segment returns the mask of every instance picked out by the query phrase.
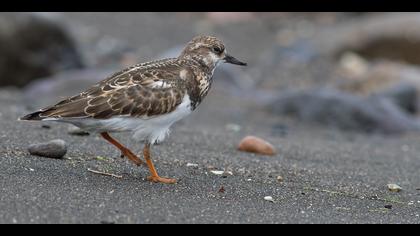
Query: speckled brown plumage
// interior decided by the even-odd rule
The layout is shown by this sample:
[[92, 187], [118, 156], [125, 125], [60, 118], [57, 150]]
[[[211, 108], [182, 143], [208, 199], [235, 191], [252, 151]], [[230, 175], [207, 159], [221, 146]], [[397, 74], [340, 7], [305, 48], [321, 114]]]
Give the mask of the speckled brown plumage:
[[87, 90], [75, 96], [66, 99], [54, 105], [22, 117], [21, 120], [34, 120], [57, 121], [70, 123], [90, 132], [98, 132], [105, 139], [120, 150], [122, 155], [128, 158], [137, 165], [144, 163], [135, 154], [109, 135], [110, 132], [132, 132], [135, 139], [145, 141], [143, 154], [151, 174], [148, 180], [155, 182], [168, 183], [176, 183], [173, 179], [162, 178], [158, 176], [151, 160], [150, 149], [151, 145], [161, 141], [165, 138], [171, 125], [190, 114], [199, 105], [209, 92], [212, 82], [214, 70], [221, 61], [239, 65], [246, 65], [228, 54], [222, 42], [218, 38], [207, 36], [198, 36], [188, 43], [179, 57], [142, 63], [125, 69], [96, 84]]
[[118, 72], [84, 92], [72, 97], [66, 99], [56, 104], [29, 115], [25, 118], [39, 119], [50, 118], [84, 118], [107, 119], [116, 116], [147, 117], [151, 117], [171, 112], [180, 104], [186, 92], [191, 100], [191, 109], [194, 110], [208, 93], [211, 86], [215, 63], [204, 60], [200, 56], [205, 54], [204, 50], [209, 49], [205, 45], [213, 47], [218, 47], [224, 52], [224, 46], [218, 39], [209, 37], [204, 40], [198, 37], [189, 43], [180, 56], [181, 57], [154, 61], [138, 64]]
[[[88, 90], [78, 95], [66, 99], [51, 107], [43, 109], [36, 114], [41, 118], [51, 117], [56, 118], [84, 118], [88, 117], [98, 119], [106, 119], [116, 116], [151, 117], [173, 111], [181, 102], [185, 92], [189, 93], [192, 103], [192, 109], [196, 108], [206, 94], [210, 87], [212, 75], [201, 71], [199, 65], [190, 60], [176, 59], [167, 59], [159, 61], [151, 62], [136, 65], [116, 74], [94, 86]], [[183, 73], [183, 79], [180, 75], [181, 70], [188, 71]], [[198, 86], [200, 83], [206, 85], [202, 87]], [[205, 91], [200, 89], [205, 87]]]

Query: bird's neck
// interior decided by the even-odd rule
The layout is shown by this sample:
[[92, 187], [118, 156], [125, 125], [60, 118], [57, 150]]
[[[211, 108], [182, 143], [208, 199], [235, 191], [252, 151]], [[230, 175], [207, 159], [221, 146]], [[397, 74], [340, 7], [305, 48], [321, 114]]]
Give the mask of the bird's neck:
[[208, 64], [207, 62], [200, 57], [184, 56], [177, 59], [184, 61], [193, 66], [197, 71], [194, 71], [194, 76], [190, 77], [191, 81], [190, 82], [190, 89], [189, 93], [191, 101], [191, 106], [194, 111], [197, 106], [201, 103], [208, 93], [211, 87], [213, 80], [213, 74], [217, 65]]
[[212, 78], [214, 72], [216, 68], [218, 63], [213, 60], [210, 58], [204, 57], [200, 55], [196, 55], [192, 54], [194, 55], [181, 55], [180, 58], [190, 60], [199, 65], [203, 71], [209, 74], [209, 78]]

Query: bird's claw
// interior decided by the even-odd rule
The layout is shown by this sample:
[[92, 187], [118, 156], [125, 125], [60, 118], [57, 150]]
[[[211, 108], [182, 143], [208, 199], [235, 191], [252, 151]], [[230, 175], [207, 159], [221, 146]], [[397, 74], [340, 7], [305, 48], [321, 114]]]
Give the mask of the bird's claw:
[[173, 184], [177, 183], [177, 180], [176, 179], [164, 178], [157, 176], [150, 176], [146, 178], [148, 179], [147, 180], [154, 183], [160, 183], [169, 184]]

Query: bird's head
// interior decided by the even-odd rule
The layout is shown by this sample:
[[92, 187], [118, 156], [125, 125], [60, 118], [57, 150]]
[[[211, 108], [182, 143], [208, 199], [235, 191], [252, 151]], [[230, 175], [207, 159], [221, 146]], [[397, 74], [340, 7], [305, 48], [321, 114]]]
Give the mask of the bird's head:
[[180, 57], [183, 58], [191, 58], [197, 60], [201, 63], [204, 64], [210, 68], [214, 69], [220, 62], [223, 62], [237, 65], [246, 66], [247, 64], [240, 61], [227, 53], [226, 49], [224, 45], [221, 40], [217, 39], [216, 37], [208, 36], [197, 36], [191, 40], [183, 50]]

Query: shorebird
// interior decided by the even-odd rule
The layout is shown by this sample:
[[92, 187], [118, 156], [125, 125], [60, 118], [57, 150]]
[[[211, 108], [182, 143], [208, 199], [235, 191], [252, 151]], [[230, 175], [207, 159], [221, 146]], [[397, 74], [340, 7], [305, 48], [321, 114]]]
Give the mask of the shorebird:
[[[176, 179], [164, 178], [159, 176], [152, 161], [150, 150], [152, 145], [163, 141], [167, 135], [171, 126], [176, 122], [184, 118], [194, 111], [207, 95], [212, 84], [214, 71], [218, 65], [222, 62], [245, 66], [246, 64], [228, 54], [222, 41], [215, 37], [209, 36], [197, 36], [189, 42], [178, 57], [147, 62], [135, 65], [116, 73], [81, 93], [61, 101], [54, 105], [24, 116], [19, 120], [34, 121], [55, 121], [73, 124], [88, 132], [97, 133], [121, 151], [122, 157], [126, 157], [137, 165], [147, 164], [151, 175], [146, 179], [156, 183], [164, 183], [171, 184], [176, 183]], [[134, 139], [145, 143], [143, 153], [146, 163], [109, 134], [116, 132], [131, 132]]]

